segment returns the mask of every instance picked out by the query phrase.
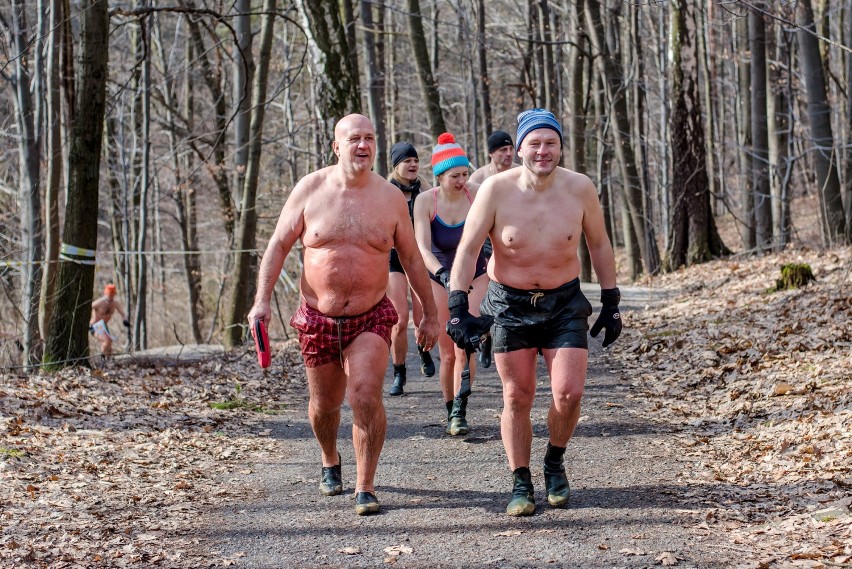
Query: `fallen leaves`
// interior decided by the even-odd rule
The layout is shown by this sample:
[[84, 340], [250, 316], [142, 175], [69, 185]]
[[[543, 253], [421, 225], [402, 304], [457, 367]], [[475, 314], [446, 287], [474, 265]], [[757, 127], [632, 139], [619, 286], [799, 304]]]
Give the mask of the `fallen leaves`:
[[[647, 414], [655, 420], [676, 425], [684, 464], [678, 480], [696, 489], [695, 494], [713, 515], [705, 520], [707, 530], [727, 532], [733, 542], [748, 545], [760, 558], [757, 565], [768, 559], [794, 561], [793, 556], [825, 551], [832, 542], [852, 543], [847, 499], [852, 482], [852, 323], [852, 298], [849, 294], [852, 247], [822, 252], [794, 248], [746, 261], [719, 260], [647, 280], [646, 284], [665, 293], [668, 300], [647, 310], [627, 313], [621, 351], [622, 373], [648, 402]], [[790, 262], [809, 263], [818, 279], [801, 289], [770, 292], [782, 264]], [[845, 513], [816, 528], [810, 512], [828, 506]]]
[[[103, 370], [69, 369], [51, 375], [0, 375], [0, 493], [0, 566], [37, 566], [184, 567], [209, 566], [211, 552], [201, 550], [193, 530], [205, 506], [220, 507], [243, 497], [251, 489], [226, 483], [229, 474], [248, 471], [246, 461], [259, 452], [279, 453], [278, 442], [260, 427], [262, 414], [243, 408], [226, 411], [212, 409], [209, 403], [236, 396], [269, 410], [289, 405], [304, 377], [297, 349], [284, 346], [276, 351], [276, 364], [290, 366], [294, 371], [279, 382], [261, 382], [261, 373], [248, 359], [221, 366], [221, 361], [209, 361], [186, 366], [141, 366], [130, 360], [110, 362]], [[218, 565], [236, 565], [234, 558], [219, 560]]]

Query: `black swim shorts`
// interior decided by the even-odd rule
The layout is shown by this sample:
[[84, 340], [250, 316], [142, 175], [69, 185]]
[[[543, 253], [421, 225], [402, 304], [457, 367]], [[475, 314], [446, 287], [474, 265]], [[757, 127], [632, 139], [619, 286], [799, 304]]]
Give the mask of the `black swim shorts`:
[[396, 272], [406, 274], [399, 259], [397, 251], [393, 247], [390, 252], [389, 263], [389, 272]]
[[492, 332], [492, 351], [502, 353], [529, 348], [550, 349], [566, 347], [588, 349], [588, 319], [592, 313], [592, 306], [581, 291], [579, 279], [575, 279], [555, 289], [520, 290], [491, 281], [481, 305], [481, 313], [493, 316], [495, 320]]

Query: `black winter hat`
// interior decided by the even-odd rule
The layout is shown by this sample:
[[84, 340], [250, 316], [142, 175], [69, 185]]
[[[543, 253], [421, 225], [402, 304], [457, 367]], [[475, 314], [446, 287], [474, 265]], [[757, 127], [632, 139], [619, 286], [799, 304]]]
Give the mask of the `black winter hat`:
[[391, 151], [392, 167], [396, 167], [401, 162], [407, 158], [419, 158], [417, 151], [411, 143], [407, 142], [398, 142], [393, 145]]
[[488, 153], [490, 154], [500, 148], [507, 146], [514, 146], [511, 136], [506, 131], [497, 130], [490, 134], [487, 139]]

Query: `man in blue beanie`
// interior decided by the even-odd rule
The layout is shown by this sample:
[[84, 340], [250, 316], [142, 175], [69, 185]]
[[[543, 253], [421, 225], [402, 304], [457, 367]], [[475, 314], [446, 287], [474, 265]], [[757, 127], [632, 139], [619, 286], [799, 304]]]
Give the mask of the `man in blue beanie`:
[[[570, 490], [562, 456], [578, 422], [588, 360], [588, 321], [593, 308], [580, 290], [578, 249], [581, 235], [585, 234], [594, 269], [601, 287], [601, 313], [590, 330], [593, 338], [604, 328], [603, 348], [615, 342], [621, 331], [615, 261], [596, 190], [588, 176], [557, 166], [562, 155], [563, 137], [560, 123], [550, 111], [533, 108], [518, 115], [517, 147], [523, 166], [488, 178], [480, 187], [467, 218], [450, 279], [448, 333], [459, 346], [474, 346], [488, 315], [494, 318], [492, 337], [494, 357], [503, 384], [504, 406], [501, 416], [501, 433], [513, 478], [512, 494], [506, 511], [509, 516], [529, 516], [536, 510], [530, 469], [532, 434], [530, 414], [536, 390], [537, 353], [542, 353], [549, 371], [552, 399], [547, 420], [549, 439], [542, 463], [547, 499], [552, 507], [566, 507]], [[467, 291], [473, 277], [476, 259], [487, 235], [493, 242], [493, 254], [487, 270], [491, 281], [478, 318], [469, 315]]]

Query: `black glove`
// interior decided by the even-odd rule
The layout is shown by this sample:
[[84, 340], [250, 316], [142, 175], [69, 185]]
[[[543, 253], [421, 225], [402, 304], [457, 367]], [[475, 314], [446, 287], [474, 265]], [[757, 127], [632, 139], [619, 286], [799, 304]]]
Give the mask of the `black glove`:
[[493, 317], [486, 315], [479, 317], [472, 316], [469, 311], [468, 294], [462, 291], [456, 290], [450, 292], [448, 303], [450, 318], [446, 326], [447, 333], [459, 348], [463, 349], [468, 353], [473, 353], [479, 348], [482, 337], [488, 333], [493, 322]]
[[94, 335], [94, 329], [93, 325], [89, 325], [88, 328], [90, 334]]
[[599, 316], [590, 331], [591, 337], [596, 337], [602, 328], [606, 330], [602, 345], [605, 348], [612, 344], [619, 336], [622, 330], [622, 323], [618, 306], [621, 297], [618, 287], [611, 289], [601, 289], [601, 300], [602, 308]]
[[442, 267], [435, 273], [435, 276], [440, 282], [447, 290], [449, 293], [450, 287], [449, 283], [450, 277], [450, 272], [446, 268]]
[[124, 319], [123, 322], [123, 324], [126, 328], [130, 328], [130, 323], [128, 319]]

